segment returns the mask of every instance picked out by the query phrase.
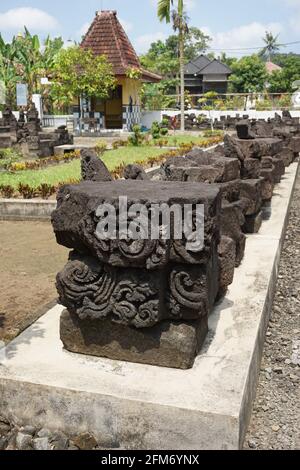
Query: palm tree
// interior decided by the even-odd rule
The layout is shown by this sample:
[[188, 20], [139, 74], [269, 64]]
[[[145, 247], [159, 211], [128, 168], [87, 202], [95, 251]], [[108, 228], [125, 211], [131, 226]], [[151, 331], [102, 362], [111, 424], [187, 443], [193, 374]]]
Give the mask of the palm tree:
[[270, 61], [274, 55], [274, 54], [280, 50], [280, 44], [278, 43], [278, 39], [279, 35], [275, 36], [270, 32], [266, 31], [265, 37], [263, 39], [266, 45], [260, 52], [259, 55], [264, 58]]
[[181, 97], [181, 131], [185, 130], [185, 92], [184, 69], [185, 65], [184, 56], [184, 46], [185, 36], [188, 31], [188, 19], [185, 13], [184, 0], [178, 0], [177, 10], [171, 10], [174, 4], [174, 0], [158, 0], [158, 17], [160, 21], [166, 21], [166, 23], [170, 23], [172, 18], [174, 31], [178, 31], [179, 52], [180, 64], [180, 75]]

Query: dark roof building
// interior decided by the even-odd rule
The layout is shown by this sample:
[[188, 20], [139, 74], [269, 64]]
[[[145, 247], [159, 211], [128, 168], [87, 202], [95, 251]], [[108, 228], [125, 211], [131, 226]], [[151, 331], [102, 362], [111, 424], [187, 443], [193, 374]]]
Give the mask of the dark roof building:
[[227, 92], [228, 80], [233, 71], [229, 67], [218, 60], [217, 59], [211, 60], [207, 57], [201, 54], [198, 58], [185, 65], [185, 88], [192, 94], [202, 94], [211, 91], [215, 91], [220, 94], [224, 94]]

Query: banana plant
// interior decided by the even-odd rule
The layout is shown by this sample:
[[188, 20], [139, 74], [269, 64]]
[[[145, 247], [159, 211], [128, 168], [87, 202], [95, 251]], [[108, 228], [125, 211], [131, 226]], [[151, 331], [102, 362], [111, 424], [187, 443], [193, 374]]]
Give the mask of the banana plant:
[[0, 79], [4, 84], [6, 92], [6, 103], [12, 106], [15, 98], [15, 92], [16, 84], [20, 78], [17, 72], [16, 65], [16, 47], [14, 43], [10, 44], [5, 42], [0, 33]]
[[23, 77], [23, 80], [28, 84], [28, 89], [29, 101], [32, 97], [32, 93], [39, 92], [40, 85], [38, 82], [39, 77], [41, 76], [42, 64], [42, 60], [41, 47], [39, 39], [37, 35], [31, 35], [27, 28], [25, 27], [25, 35], [20, 35], [13, 39], [13, 41], [16, 45], [16, 56], [17, 66], [19, 67]]

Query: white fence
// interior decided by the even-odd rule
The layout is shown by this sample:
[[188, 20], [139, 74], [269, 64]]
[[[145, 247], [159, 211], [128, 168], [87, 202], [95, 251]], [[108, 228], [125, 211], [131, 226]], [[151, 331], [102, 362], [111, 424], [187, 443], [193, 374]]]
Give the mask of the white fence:
[[[220, 116], [226, 116], [235, 117], [239, 116], [248, 115], [250, 119], [263, 119], [274, 118], [276, 113], [282, 116], [282, 110], [264, 111], [249, 110], [247, 111], [238, 111], [234, 110], [230, 111], [208, 111], [196, 109], [192, 109], [185, 112], [186, 115], [190, 114], [201, 115], [205, 115], [211, 119], [215, 119], [220, 120]], [[164, 114], [171, 117], [181, 114], [179, 110], [162, 110], [160, 111], [146, 111], [142, 112], [141, 124], [147, 128], [150, 128], [153, 122], [156, 121], [161, 122]], [[300, 117], [300, 110], [290, 110], [292, 117]]]

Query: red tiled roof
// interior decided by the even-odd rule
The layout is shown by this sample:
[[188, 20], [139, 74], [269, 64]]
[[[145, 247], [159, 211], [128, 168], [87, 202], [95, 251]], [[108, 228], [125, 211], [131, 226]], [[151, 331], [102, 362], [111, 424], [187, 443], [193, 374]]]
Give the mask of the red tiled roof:
[[266, 63], [266, 68], [268, 73], [271, 74], [276, 71], [279, 71], [283, 69], [279, 66], [269, 61], [267, 62]]
[[162, 77], [142, 69], [139, 59], [130, 41], [118, 19], [116, 11], [98, 11], [93, 21], [81, 44], [81, 47], [92, 50], [95, 55], [105, 55], [113, 67], [115, 75], [123, 76], [127, 74], [128, 69], [136, 68], [142, 71], [142, 79], [146, 81], [159, 81]]

